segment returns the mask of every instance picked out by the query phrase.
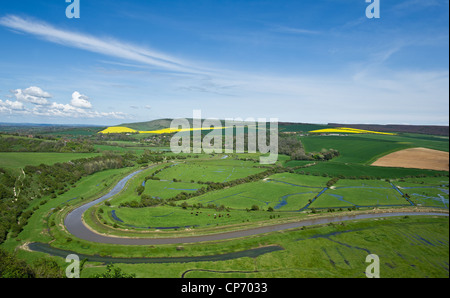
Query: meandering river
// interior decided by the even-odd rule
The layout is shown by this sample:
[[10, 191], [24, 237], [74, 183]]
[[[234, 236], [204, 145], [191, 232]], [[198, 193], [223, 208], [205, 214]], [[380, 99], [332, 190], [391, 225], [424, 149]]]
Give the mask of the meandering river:
[[134, 238], [114, 236], [99, 234], [86, 227], [82, 220], [83, 213], [93, 206], [119, 193], [130, 179], [142, 171], [142, 169], [127, 176], [118, 182], [112, 190], [107, 194], [95, 200], [75, 209], [66, 216], [64, 223], [68, 231], [76, 237], [81, 239], [98, 243], [128, 245], [151, 245], [168, 244], [191, 243], [223, 240], [249, 236], [307, 226], [323, 224], [352, 220], [401, 216], [414, 216], [419, 215], [450, 216], [446, 213], [424, 212], [405, 212], [360, 214], [306, 219], [295, 222], [274, 225], [216, 234], [184, 237], [162, 238]]

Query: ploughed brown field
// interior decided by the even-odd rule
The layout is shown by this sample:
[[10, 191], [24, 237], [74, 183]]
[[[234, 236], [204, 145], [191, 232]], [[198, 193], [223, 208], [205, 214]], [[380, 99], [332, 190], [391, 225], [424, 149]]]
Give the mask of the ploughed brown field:
[[424, 148], [409, 148], [392, 153], [382, 157], [377, 160], [372, 164], [373, 166], [394, 167], [412, 168], [425, 169], [436, 170], [449, 171], [449, 153], [447, 152]]

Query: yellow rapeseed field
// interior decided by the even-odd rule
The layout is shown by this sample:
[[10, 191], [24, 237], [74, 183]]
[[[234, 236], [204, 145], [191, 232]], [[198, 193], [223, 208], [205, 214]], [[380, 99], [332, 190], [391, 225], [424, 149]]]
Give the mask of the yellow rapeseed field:
[[104, 134], [115, 133], [137, 133], [138, 131], [132, 129], [127, 127], [122, 127], [119, 126], [115, 127], [109, 127], [104, 130], [99, 132], [100, 133]]
[[[175, 129], [165, 128], [165, 129], [150, 131], [139, 131], [139, 133], [149, 133], [158, 134], [171, 133], [188, 131], [205, 130], [212, 130], [209, 128], [198, 128], [180, 129]], [[227, 127], [218, 127], [216, 128], [212, 128], [215, 129], [223, 129]]]
[[318, 130], [310, 131], [310, 133], [354, 133], [358, 134], [367, 133], [378, 134], [391, 135], [395, 135], [395, 133], [391, 133], [381, 132], [366, 130], [351, 128], [341, 127], [337, 127], [339, 128], [332, 128], [322, 129]]
[[[167, 128], [158, 130], [148, 131], [139, 131], [135, 130], [125, 127], [109, 127], [105, 130], [98, 132], [103, 134], [114, 133], [129, 133], [150, 134], [162, 134], [180, 132], [188, 131], [203, 130], [212, 130], [209, 128], [201, 128], [179, 129], [173, 129]], [[224, 129], [228, 127], [226, 127], [216, 127], [212, 129]]]

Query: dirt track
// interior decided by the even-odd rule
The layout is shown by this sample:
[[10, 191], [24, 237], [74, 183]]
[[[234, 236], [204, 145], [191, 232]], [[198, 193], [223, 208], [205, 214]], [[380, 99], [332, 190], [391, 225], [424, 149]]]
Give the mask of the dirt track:
[[372, 164], [373, 166], [394, 167], [412, 168], [425, 169], [436, 170], [449, 171], [449, 153], [447, 152], [435, 150], [424, 148], [411, 148], [403, 150], [392, 153], [380, 158]]

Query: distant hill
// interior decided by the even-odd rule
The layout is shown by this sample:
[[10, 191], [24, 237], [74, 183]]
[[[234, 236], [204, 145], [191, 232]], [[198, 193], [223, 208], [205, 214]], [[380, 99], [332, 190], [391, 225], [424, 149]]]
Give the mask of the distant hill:
[[149, 131], [158, 130], [166, 128], [169, 128], [171, 123], [173, 119], [157, 119], [159, 120], [154, 120], [145, 122], [127, 123], [122, 124], [116, 126], [127, 127], [135, 130], [142, 131]]
[[328, 125], [332, 127], [345, 127], [361, 129], [367, 130], [371, 130], [383, 132], [391, 132], [410, 133], [414, 133], [434, 135], [445, 136], [449, 136], [449, 126], [443, 126], [421, 125], [402, 125], [390, 124], [386, 125], [374, 124], [345, 124], [329, 123]]
[[[131, 123], [127, 123], [116, 125], [122, 127], [127, 127], [135, 130], [142, 131], [146, 131], [157, 130], [167, 128], [169, 128], [173, 119], [161, 119], [144, 122]], [[287, 131], [285, 132], [296, 131], [300, 131], [307, 132], [311, 130], [314, 130], [326, 128], [331, 128], [332, 126], [324, 124], [295, 123], [289, 122], [279, 122], [278, 124], [281, 131]], [[192, 127], [193, 118], [187, 118]], [[220, 120], [222, 125], [226, 125], [224, 120]]]
[[[337, 127], [346, 127], [367, 130], [383, 132], [415, 133], [424, 134], [444, 136], [449, 136], [449, 126], [416, 125], [404, 125], [390, 124], [386, 125], [376, 124], [341, 124], [335, 123], [321, 124], [285, 122], [278, 122], [279, 130], [286, 132], [308, 132], [313, 130]], [[159, 119], [145, 122], [129, 123], [125, 123], [117, 126], [127, 127], [139, 131], [151, 131], [169, 128], [173, 119], [164, 118], [166, 119]], [[187, 119], [192, 126], [193, 118]], [[225, 121], [221, 120], [223, 126]]]
[[279, 126], [279, 130], [283, 132], [303, 132], [305, 133], [314, 130], [324, 129], [328, 128], [332, 128], [331, 126], [323, 124], [319, 124], [301, 123], [284, 122], [280, 122], [278, 124]]

